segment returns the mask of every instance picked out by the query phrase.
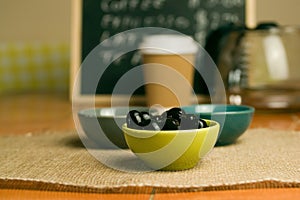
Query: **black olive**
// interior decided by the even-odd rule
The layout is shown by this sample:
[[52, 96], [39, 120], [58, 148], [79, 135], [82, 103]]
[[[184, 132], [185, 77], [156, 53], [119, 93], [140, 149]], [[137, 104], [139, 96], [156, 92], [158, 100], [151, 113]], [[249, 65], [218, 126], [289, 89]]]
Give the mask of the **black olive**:
[[146, 126], [150, 124], [151, 122], [151, 117], [149, 113], [144, 111], [140, 112], [141, 119], [140, 126]]
[[160, 115], [155, 115], [151, 116], [152, 122], [156, 122], [157, 124], [160, 128], [161, 130], [166, 122], [167, 116], [166, 118], [166, 113], [164, 113]]
[[205, 120], [201, 119], [199, 119], [198, 122], [198, 128], [201, 129], [199, 128], [204, 128], [208, 127], [208, 126]]
[[127, 126], [130, 128], [145, 130], [186, 130], [191, 129], [204, 128], [208, 127], [208, 126], [205, 120], [201, 119], [195, 114], [187, 114], [180, 108], [176, 107], [166, 111], [160, 115], [153, 115], [148, 112], [144, 111], [140, 112], [136, 110], [132, 110], [128, 113], [126, 118]]
[[167, 118], [165, 123], [162, 129], [163, 130], [178, 130], [179, 128], [180, 123], [179, 122], [177, 119], [169, 118]]
[[138, 129], [139, 127], [140, 122], [141, 124], [141, 119], [140, 112], [136, 110], [132, 110], [127, 114], [126, 121], [127, 125], [129, 128], [133, 128]]
[[175, 107], [173, 108], [172, 108], [166, 111], [166, 114], [168, 118], [172, 118], [178, 120], [180, 123], [181, 117], [182, 115], [186, 113], [180, 108], [176, 107]]

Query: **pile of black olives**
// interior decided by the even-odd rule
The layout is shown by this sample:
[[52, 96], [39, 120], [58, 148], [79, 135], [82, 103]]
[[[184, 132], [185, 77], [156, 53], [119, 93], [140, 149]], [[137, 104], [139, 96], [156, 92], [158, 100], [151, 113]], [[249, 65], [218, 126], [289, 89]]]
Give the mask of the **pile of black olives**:
[[208, 127], [207, 122], [202, 119], [198, 118], [196, 114], [188, 114], [184, 112], [181, 108], [174, 107], [164, 112], [160, 115], [153, 115], [148, 112], [144, 111], [140, 112], [136, 110], [132, 110], [127, 114], [126, 121], [127, 125], [129, 128], [145, 130], [180, 130], [195, 129], [204, 128]]

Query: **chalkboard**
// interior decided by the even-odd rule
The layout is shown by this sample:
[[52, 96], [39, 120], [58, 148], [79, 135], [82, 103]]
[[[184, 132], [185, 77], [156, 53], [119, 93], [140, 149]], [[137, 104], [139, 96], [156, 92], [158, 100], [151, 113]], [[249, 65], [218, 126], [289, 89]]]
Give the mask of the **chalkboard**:
[[[92, 50], [103, 41], [115, 35], [128, 30], [141, 27], [161, 27], [174, 30], [193, 37], [200, 44], [205, 45], [205, 37], [213, 30], [224, 24], [231, 22], [245, 24], [245, 0], [182, 0], [178, 1], [170, 0], [77, 0], [74, 7], [77, 16], [74, 23], [78, 31], [73, 32], [77, 35], [78, 45], [75, 45], [79, 53], [72, 53], [79, 58], [80, 63], [83, 63]], [[114, 60], [105, 70], [99, 81], [96, 91], [90, 86], [92, 77], [96, 75], [95, 71], [99, 70], [96, 65], [93, 70], [86, 68], [82, 65], [79, 85], [80, 89], [79, 94], [86, 95], [107, 95], [111, 94], [115, 85], [122, 75], [128, 71], [141, 63], [139, 52], [134, 50], [123, 55], [112, 53], [108, 44], [104, 51], [99, 54], [100, 59]], [[129, 45], [141, 42], [143, 35], [132, 35]], [[200, 74], [195, 74], [195, 83], [194, 87], [196, 94], [201, 92], [197, 83], [199, 79]], [[112, 41], [112, 46], [116, 47], [119, 42], [129, 41], [125, 38], [118, 38]], [[136, 94], [144, 94], [144, 90], [142, 86], [136, 92]]]

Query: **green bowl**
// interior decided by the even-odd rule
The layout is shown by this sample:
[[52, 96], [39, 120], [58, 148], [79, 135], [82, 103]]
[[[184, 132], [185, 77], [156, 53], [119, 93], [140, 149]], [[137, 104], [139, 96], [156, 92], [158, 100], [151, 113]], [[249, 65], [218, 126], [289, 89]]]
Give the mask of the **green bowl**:
[[126, 141], [131, 151], [149, 167], [155, 170], [183, 170], [191, 168], [197, 165], [198, 161], [211, 151], [215, 144], [218, 136], [219, 128], [220, 127], [218, 123], [214, 121], [206, 120], [210, 127], [199, 129], [168, 131], [161, 131], [141, 130], [128, 128], [125, 123], [122, 127]]
[[201, 105], [196, 105], [181, 107], [187, 113], [193, 113], [199, 115], [199, 117], [205, 119], [210, 119], [219, 122], [220, 126], [220, 131], [218, 139], [216, 145], [226, 145], [234, 143], [248, 128], [251, 123], [255, 109], [253, 107], [244, 105], [238, 105], [216, 104], [205, 104]]
[[129, 111], [134, 109], [141, 111], [148, 109], [144, 107], [107, 107], [105, 108], [92, 108], [80, 110], [78, 114], [79, 121], [84, 132], [88, 139], [96, 143], [99, 148], [104, 148], [113, 149], [117, 148], [128, 149], [128, 147], [123, 134], [122, 130], [122, 126], [126, 121], [126, 116]]

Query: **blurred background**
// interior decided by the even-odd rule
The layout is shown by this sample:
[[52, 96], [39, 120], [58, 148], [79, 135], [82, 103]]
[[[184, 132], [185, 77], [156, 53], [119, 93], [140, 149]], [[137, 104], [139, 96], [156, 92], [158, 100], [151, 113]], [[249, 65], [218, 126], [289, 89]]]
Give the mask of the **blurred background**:
[[[0, 0], [0, 89], [0, 93], [31, 91], [44, 91], [55, 92], [60, 91], [68, 93], [69, 88], [70, 49], [71, 17], [71, 4], [72, 0]], [[293, 25], [300, 24], [300, 18], [298, 13], [300, 8], [300, 0], [257, 0], [256, 15], [257, 22], [264, 21], [274, 21], [282, 25]]]
[[0, 0], [0, 85], [0, 93], [33, 91], [60, 92], [68, 92], [69, 85], [70, 49], [70, 28], [71, 0], [30, 0], [26, 1], [18, 0]]

